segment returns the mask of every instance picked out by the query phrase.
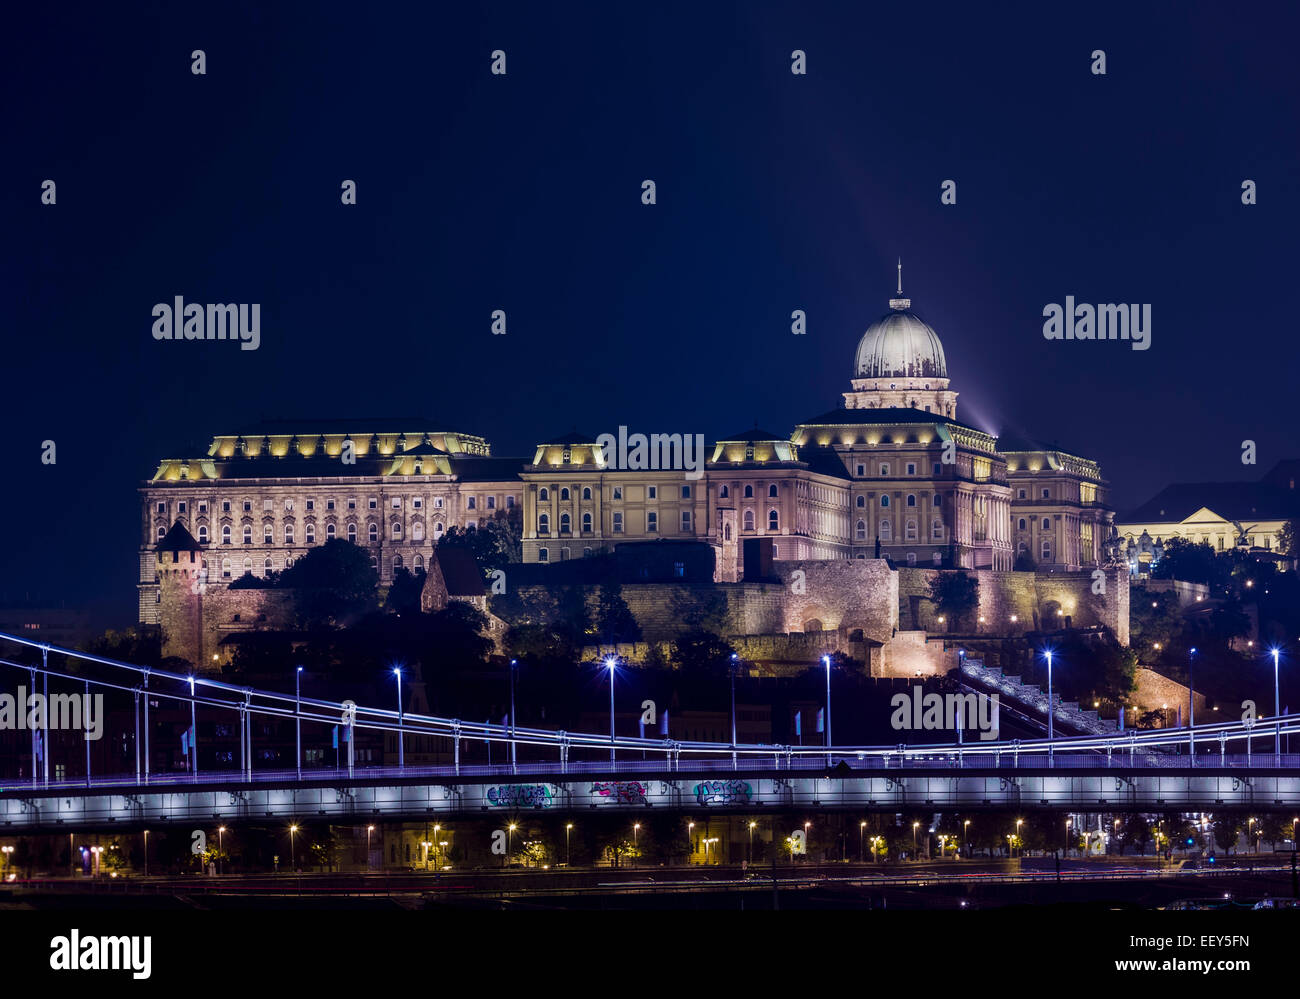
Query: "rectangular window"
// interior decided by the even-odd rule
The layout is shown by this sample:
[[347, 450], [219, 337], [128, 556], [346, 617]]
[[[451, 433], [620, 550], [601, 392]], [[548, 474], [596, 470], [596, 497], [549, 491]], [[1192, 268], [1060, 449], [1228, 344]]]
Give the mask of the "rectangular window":
[[467, 509], [471, 510], [476, 509], [476, 497], [472, 495], [467, 498]]
[[684, 532], [691, 532], [692, 518], [691, 511], [685, 510], [681, 512], [681, 530]]
[[295, 508], [295, 504], [293, 499], [285, 499], [284, 504], [284, 508], [286, 512], [293, 512]]
[[916, 468], [917, 466], [913, 463], [908, 463], [906, 467], [907, 469], [907, 475], [912, 476], [916, 475]]
[[648, 488], [648, 499], [654, 500], [657, 499], [657, 486], [651, 484]]
[[613, 486], [613, 499], [620, 502], [623, 498], [623, 490], [622, 486]]
[[186, 513], [186, 501], [178, 501], [177, 507], [178, 513]]
[[231, 509], [231, 504], [228, 500], [222, 502], [222, 512], [229, 513]]
[[198, 505], [198, 512], [205, 515], [208, 511], [208, 503], [205, 501], [200, 501]]
[[412, 499], [413, 508], [418, 510], [423, 508], [423, 502], [421, 497], [416, 497]]
[[264, 512], [271, 512], [273, 509], [273, 501], [269, 498], [265, 498], [263, 506]]
[[487, 509], [495, 509], [495, 496], [487, 496]]
[[856, 465], [856, 476], [861, 477], [865, 476], [865, 466], [860, 463]]
[[368, 508], [372, 510], [377, 509], [377, 499], [374, 497], [370, 497], [368, 500]]
[[681, 498], [686, 499], [691, 498], [691, 487], [688, 485], [682, 485], [681, 488]]
[[393, 497], [391, 501], [391, 505], [392, 509], [397, 510], [401, 509], [401, 505], [402, 505], [400, 497]]
[[307, 499], [306, 502], [306, 511], [311, 512], [315, 510], [315, 503], [314, 499]]

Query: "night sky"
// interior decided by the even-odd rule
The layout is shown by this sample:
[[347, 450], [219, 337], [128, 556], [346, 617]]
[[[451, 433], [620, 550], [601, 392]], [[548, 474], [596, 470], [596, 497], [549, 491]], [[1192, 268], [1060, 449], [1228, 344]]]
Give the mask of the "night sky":
[[[1281, 457], [1294, 457], [1298, 96], [1296, 8], [1178, 4], [1176, 17], [1117, 4], [1074, 14], [1030, 6], [776, 3], [599, 4], [255, 5], [26, 5], [8, 10], [0, 39], [3, 382], [4, 469], [1, 598], [94, 603], [133, 623], [141, 483], [164, 457], [261, 419], [410, 415], [489, 438], [496, 454], [530, 454], [537, 440], [577, 430], [732, 434], [758, 424], [780, 434], [841, 402], [861, 332], [886, 310], [901, 255], [905, 292], [943, 340], [960, 419], [1000, 433], [1030, 434], [1100, 460], [1121, 511], [1172, 481], [1256, 478]], [[155, 342], [150, 309], [181, 294], [190, 302], [261, 303], [261, 349], [224, 342]], [[1070, 295], [1082, 302], [1151, 303], [1153, 346], [1044, 340], [1042, 308]], [[1241, 466], [1241, 440], [1258, 442], [1259, 467]], [[807, 311], [809, 334], [790, 334], [791, 310]], [[490, 75], [490, 52], [506, 50], [508, 75]], [[491, 310], [507, 311], [508, 335], [491, 335]], [[342, 180], [358, 182], [358, 205], [340, 204]], [[790, 74], [793, 49], [807, 51], [808, 75]], [[943, 180], [957, 181], [957, 205], [939, 204]], [[1241, 205], [1241, 182], [1258, 183], [1258, 205]], [[57, 182], [57, 206], [39, 203], [44, 179]], [[206, 50], [207, 76], [189, 71], [194, 48]], [[640, 204], [645, 178], [657, 182], [658, 205]], [[40, 464], [43, 440], [57, 442], [57, 465]], [[1106, 50], [1107, 75], [1090, 73], [1095, 48]]]

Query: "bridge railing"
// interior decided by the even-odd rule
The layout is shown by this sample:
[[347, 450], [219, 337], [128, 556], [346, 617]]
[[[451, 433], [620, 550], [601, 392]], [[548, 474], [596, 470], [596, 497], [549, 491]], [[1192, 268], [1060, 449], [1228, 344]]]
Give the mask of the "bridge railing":
[[[28, 672], [33, 685], [48, 691], [48, 679], [132, 695], [135, 702], [135, 773], [91, 775], [88, 749], [84, 778], [62, 781], [50, 779], [50, 748], [32, 731], [30, 786], [145, 784], [320, 779], [332, 771], [303, 765], [300, 742], [294, 770], [254, 770], [253, 717], [304, 723], [341, 727], [349, 764], [331, 772], [341, 775], [395, 773], [408, 776], [644, 772], [647, 760], [661, 761], [665, 771], [753, 769], [818, 770], [843, 764], [851, 769], [930, 768], [1103, 767], [1107, 766], [1186, 767], [1203, 758], [1224, 766], [1257, 767], [1296, 766], [1300, 758], [1280, 753], [1280, 736], [1300, 733], [1300, 716], [1289, 715], [1255, 723], [1223, 722], [1189, 727], [1034, 740], [882, 746], [803, 746], [654, 739], [469, 721], [345, 701], [337, 702], [241, 686], [213, 678], [144, 667], [0, 632], [0, 640], [40, 652], [40, 663], [0, 659], [0, 666]], [[196, 739], [198, 710], [228, 712], [240, 722], [239, 770], [199, 774], [196, 751], [189, 754], [186, 773], [152, 772], [149, 748], [149, 703], [161, 700], [188, 707]], [[399, 746], [412, 735], [451, 740], [455, 757], [450, 767], [359, 766], [353, 756], [356, 731], [398, 734]], [[516, 760], [491, 768], [461, 761], [462, 744], [479, 742], [543, 749], [555, 755], [554, 763]], [[50, 653], [106, 671], [104, 676], [67, 672], [49, 666]], [[1275, 753], [1252, 753], [1252, 739], [1279, 740]], [[611, 754], [607, 762], [571, 758], [573, 750]]]

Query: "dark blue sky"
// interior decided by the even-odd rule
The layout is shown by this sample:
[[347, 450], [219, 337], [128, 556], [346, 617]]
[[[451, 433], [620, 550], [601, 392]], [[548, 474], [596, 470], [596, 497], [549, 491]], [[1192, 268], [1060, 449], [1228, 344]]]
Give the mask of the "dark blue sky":
[[[906, 294], [942, 337], [963, 420], [1052, 440], [1101, 460], [1121, 508], [1141, 501], [1169, 481], [1255, 477], [1280, 457], [1293, 457], [1298, 118], [1295, 8], [1184, 4], [1160, 14], [1126, 4], [1063, 12], [1037, 5], [786, 4], [490, 4], [438, 6], [151, 4], [129, 13], [94, 4], [9, 10], [0, 48], [4, 101], [2, 182], [5, 476], [0, 515], [6, 534], [0, 596], [104, 601], [132, 617], [140, 485], [161, 456], [264, 417], [413, 414], [488, 437], [498, 454], [529, 453], [536, 440], [578, 429], [728, 434], [757, 422], [778, 433], [839, 403], [862, 330], [886, 309], [900, 255]], [[260, 302], [262, 345], [153, 341], [151, 307], [180, 293], [190, 302]], [[1071, 294], [1079, 301], [1151, 303], [1154, 345], [1045, 341], [1042, 308]], [[1239, 442], [1257, 440], [1260, 468], [1242, 468]], [[340, 205], [342, 179], [358, 181], [358, 206]], [[507, 310], [509, 335], [491, 336], [490, 312]], [[1240, 205], [1242, 179], [1257, 181], [1259, 205]], [[792, 49], [807, 51], [808, 76], [789, 73]], [[489, 53], [506, 50], [508, 75], [489, 74]], [[808, 312], [808, 336], [789, 333], [794, 308]], [[43, 179], [57, 181], [58, 205], [38, 203]], [[957, 181], [958, 205], [940, 205], [940, 183]], [[58, 442], [58, 465], [39, 464], [44, 439]], [[207, 76], [190, 74], [193, 48], [207, 51]], [[644, 178], [657, 181], [658, 205], [639, 203]], [[1107, 76], [1089, 72], [1094, 48], [1106, 50]]]

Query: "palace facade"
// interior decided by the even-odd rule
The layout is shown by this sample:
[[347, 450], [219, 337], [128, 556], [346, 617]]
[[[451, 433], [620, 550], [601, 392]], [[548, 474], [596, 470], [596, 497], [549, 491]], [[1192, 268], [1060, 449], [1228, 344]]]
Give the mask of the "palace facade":
[[178, 523], [194, 538], [210, 586], [282, 569], [325, 540], [342, 537], [367, 549], [383, 584], [400, 568], [423, 568], [437, 541], [452, 527], [474, 527], [497, 516], [521, 517], [523, 561], [552, 562], [584, 557], [628, 541], [701, 540], [715, 548], [718, 581], [741, 579], [746, 539], [765, 539], [775, 560], [889, 559], [899, 565], [1009, 570], [1026, 555], [1040, 571], [1077, 571], [1102, 564], [1113, 521], [1106, 484], [1095, 461], [1039, 441], [1003, 438], [959, 420], [940, 338], [902, 296], [899, 292], [860, 339], [843, 406], [800, 422], [789, 434], [751, 429], [715, 441], [701, 470], [672, 469], [673, 447], [660, 439], [658, 459], [646, 468], [620, 468], [594, 435], [574, 433], [538, 444], [531, 458], [494, 457], [486, 439], [414, 418], [342, 422], [336, 420], [262, 424], [212, 440], [205, 454], [164, 459], [141, 489], [140, 621], [157, 624], [159, 600], [158, 545]]

